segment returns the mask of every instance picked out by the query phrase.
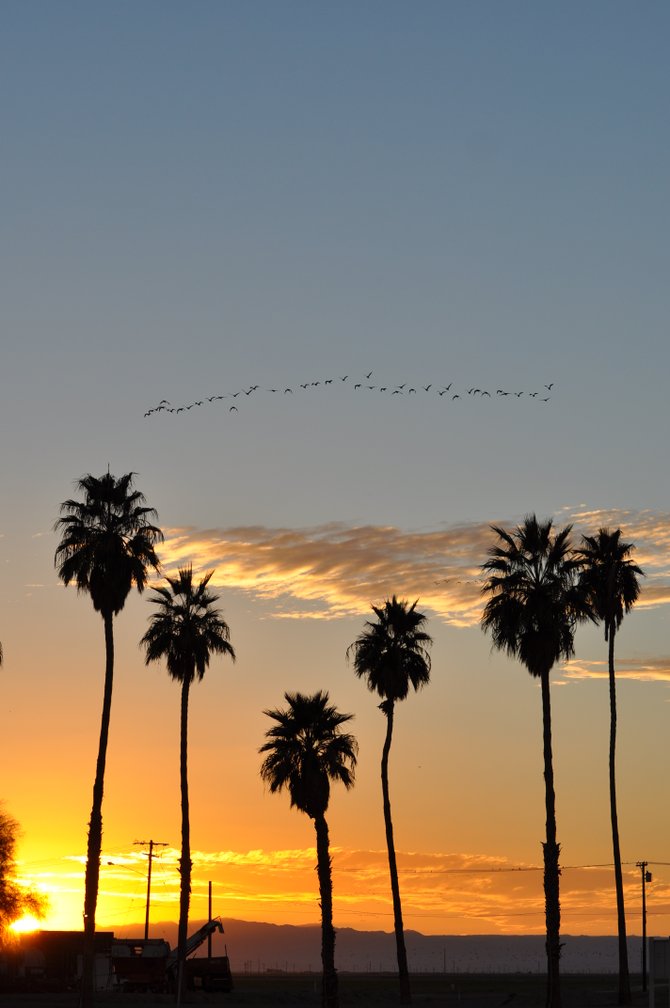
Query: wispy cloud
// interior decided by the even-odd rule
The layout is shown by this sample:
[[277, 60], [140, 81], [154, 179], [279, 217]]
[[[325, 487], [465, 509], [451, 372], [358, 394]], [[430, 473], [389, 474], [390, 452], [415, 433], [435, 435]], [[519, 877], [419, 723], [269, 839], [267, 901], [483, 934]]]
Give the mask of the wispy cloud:
[[[168, 530], [162, 554], [168, 572], [190, 562], [197, 570], [215, 569], [213, 584], [242, 591], [267, 604], [274, 619], [328, 619], [367, 613], [371, 603], [379, 603], [392, 594], [414, 600], [449, 624], [462, 627], [475, 626], [481, 614], [481, 566], [494, 539], [489, 523], [473, 523], [449, 526], [430, 531], [407, 531], [391, 526], [348, 526], [338, 522], [302, 529], [253, 526], [210, 529], [181, 528]], [[670, 603], [670, 513], [563, 509], [556, 521], [557, 525], [573, 522], [575, 543], [583, 532], [591, 534], [601, 527], [621, 528], [626, 539], [636, 544], [635, 559], [647, 572], [639, 607], [654, 607]], [[518, 523], [518, 518], [493, 522], [509, 528]]]
[[216, 568], [215, 584], [240, 590], [273, 604], [273, 615], [282, 618], [333, 618], [366, 612], [371, 604], [395, 593], [412, 599], [421, 597], [422, 605], [441, 615], [447, 622], [469, 626], [478, 619], [479, 604], [478, 563], [485, 554], [490, 532], [486, 525], [456, 527], [434, 532], [406, 532], [390, 526], [348, 526], [333, 523], [308, 529], [274, 529], [259, 526], [210, 530], [180, 529], [168, 531], [164, 548], [165, 564], [170, 568], [189, 562], [199, 569]]
[[[428, 932], [501, 933], [541, 933], [544, 926], [544, 903], [541, 864], [513, 863], [503, 856], [484, 853], [399, 851], [397, 856], [406, 924]], [[308, 847], [301, 849], [272, 849], [197, 851], [193, 854], [194, 865], [192, 898], [196, 917], [208, 900], [208, 880], [212, 880], [219, 914], [273, 922], [315, 922], [318, 918], [317, 885], [315, 877], [316, 849]], [[392, 911], [386, 850], [332, 848], [335, 914], [340, 925], [370, 928], [390, 927]], [[617, 930], [611, 865], [565, 865], [562, 869], [561, 900], [566, 926], [578, 927], [582, 933], [613, 933]], [[114, 854], [103, 867], [100, 892], [101, 918], [108, 922], [141, 918], [144, 905], [146, 862], [136, 850]], [[163, 908], [156, 913], [176, 919], [179, 893], [178, 852], [169, 847], [154, 864], [152, 901]], [[52, 894], [54, 907], [60, 903], [62, 894], [73, 892], [72, 872], [56, 867], [41, 879], [42, 887]], [[668, 913], [670, 888], [655, 874], [654, 905], [658, 913]], [[629, 901], [639, 898], [639, 871], [633, 866], [624, 866], [624, 882]]]
[[[641, 681], [670, 681], [670, 656], [662, 656], [634, 659], [628, 658], [616, 661], [616, 673], [617, 679], [627, 679]], [[568, 680], [583, 679], [599, 679], [608, 677], [608, 664], [606, 660], [588, 661], [575, 659], [565, 663], [562, 669], [563, 677]]]

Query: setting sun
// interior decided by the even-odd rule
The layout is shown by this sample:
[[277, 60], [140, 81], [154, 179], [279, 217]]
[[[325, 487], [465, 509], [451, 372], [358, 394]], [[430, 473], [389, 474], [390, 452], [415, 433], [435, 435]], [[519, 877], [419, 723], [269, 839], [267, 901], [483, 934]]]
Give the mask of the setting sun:
[[10, 930], [16, 933], [26, 933], [41, 929], [41, 922], [33, 915], [28, 914], [11, 924]]

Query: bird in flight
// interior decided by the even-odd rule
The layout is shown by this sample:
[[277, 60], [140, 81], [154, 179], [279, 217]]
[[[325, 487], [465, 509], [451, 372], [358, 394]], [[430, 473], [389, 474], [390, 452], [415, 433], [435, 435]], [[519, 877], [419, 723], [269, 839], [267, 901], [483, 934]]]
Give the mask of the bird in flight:
[[[441, 397], [450, 392], [452, 401], [463, 397], [467, 393], [471, 397], [482, 396], [491, 397], [492, 393], [475, 385], [460, 392], [452, 392], [454, 381], [450, 381], [446, 386], [439, 387], [432, 383], [421, 384], [417, 387], [411, 386], [405, 381], [394, 386], [375, 385], [370, 382], [375, 370], [371, 371], [353, 385], [354, 389], [378, 390], [384, 393], [390, 390], [392, 395], [404, 395], [408, 397], [416, 393], [419, 386], [424, 391]], [[236, 398], [243, 394], [248, 398], [261, 386], [254, 384], [229, 392], [210, 396], [174, 407], [169, 400], [162, 398], [158, 405], [145, 411], [143, 415], [146, 418], [160, 412], [176, 414], [229, 398]], [[334, 385], [337, 380], [345, 384], [350, 378], [350, 374], [340, 375], [335, 374], [332, 378], [296, 383], [302, 390], [321, 388]], [[495, 394], [499, 397], [514, 396], [520, 398], [526, 395], [527, 401], [532, 400], [545, 403], [550, 401], [551, 396], [542, 397], [541, 392], [510, 391], [497, 387]], [[260, 389], [268, 393], [278, 393], [282, 385]], [[544, 383], [544, 389], [550, 393], [555, 383]], [[283, 389], [284, 394], [293, 394], [293, 387], [288, 386]], [[236, 406], [230, 406], [229, 411], [238, 411]]]

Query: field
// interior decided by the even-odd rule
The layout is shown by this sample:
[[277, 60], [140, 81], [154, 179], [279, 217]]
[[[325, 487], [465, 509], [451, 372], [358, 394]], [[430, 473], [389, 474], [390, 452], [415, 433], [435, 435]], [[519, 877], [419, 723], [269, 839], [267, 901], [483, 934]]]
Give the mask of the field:
[[[413, 1005], [437, 1008], [497, 1008], [504, 1005], [513, 1008], [543, 1008], [545, 991], [544, 977], [533, 974], [489, 975], [485, 974], [453, 975], [428, 974], [412, 977]], [[182, 1004], [203, 1008], [262, 1008], [316, 1006], [320, 1005], [319, 978], [303, 973], [236, 977], [234, 991], [227, 994], [196, 992], [185, 995]], [[393, 976], [374, 974], [340, 974], [340, 1008], [385, 1008], [398, 1005], [397, 979]], [[567, 975], [562, 978], [563, 1008], [604, 1008], [616, 1005], [616, 976]], [[167, 1008], [176, 1002], [168, 995], [105, 993], [97, 996], [95, 1008]], [[77, 1008], [76, 994], [12, 994], [11, 1008]], [[634, 977], [634, 1006], [647, 1006], [648, 998]], [[662, 997], [657, 999], [658, 1008], [666, 1008], [668, 1001]]]

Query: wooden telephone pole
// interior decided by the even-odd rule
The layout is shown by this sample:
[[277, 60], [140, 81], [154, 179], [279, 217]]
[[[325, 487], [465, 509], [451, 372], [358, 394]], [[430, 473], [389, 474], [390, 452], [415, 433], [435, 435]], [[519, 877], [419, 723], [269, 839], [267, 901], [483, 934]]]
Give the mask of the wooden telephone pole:
[[167, 843], [158, 842], [151, 840], [147, 841], [135, 841], [134, 845], [149, 846], [148, 857], [147, 896], [146, 901], [145, 931], [144, 936], [144, 940], [148, 940], [149, 930], [150, 899], [151, 887], [152, 863], [154, 856], [154, 847], [167, 847]]
[[652, 873], [647, 871], [648, 861], [640, 861], [635, 864], [641, 869], [642, 897], [642, 989], [645, 993], [647, 989], [647, 934], [646, 887], [646, 883], [652, 882]]

